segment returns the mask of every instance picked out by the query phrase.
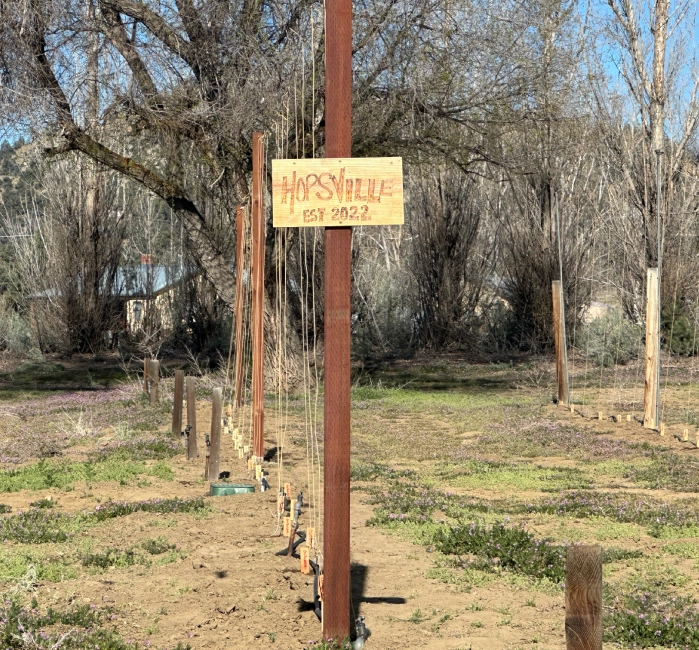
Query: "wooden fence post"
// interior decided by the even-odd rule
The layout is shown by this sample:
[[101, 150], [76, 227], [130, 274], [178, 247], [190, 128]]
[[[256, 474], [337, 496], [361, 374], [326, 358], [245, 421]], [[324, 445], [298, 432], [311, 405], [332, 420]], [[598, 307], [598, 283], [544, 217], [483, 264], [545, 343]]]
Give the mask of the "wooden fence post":
[[209, 481], [214, 481], [218, 480], [219, 473], [220, 453], [221, 422], [222, 416], [222, 388], [215, 388], [213, 392], [213, 396], [210, 437]]
[[161, 363], [157, 360], [151, 360], [149, 364], [150, 390], [150, 404], [155, 406], [159, 401], [159, 365]]
[[190, 428], [187, 451], [187, 459], [197, 458], [197, 450], [196, 413], [196, 396], [195, 392], [196, 386], [194, 377], [186, 377], [187, 421]]
[[260, 458], [264, 456], [264, 264], [265, 220], [263, 198], [263, 189], [264, 141], [262, 133], [256, 131], [253, 135], [253, 173], [252, 204], [252, 280], [253, 284], [252, 299], [253, 320], [252, 343], [252, 388], [253, 410], [253, 456]]
[[172, 419], [172, 431], [173, 435], [179, 437], [182, 431], [183, 392], [184, 390], [184, 370], [176, 370], [175, 373], [173, 410]]
[[653, 429], [659, 429], [659, 403], [660, 351], [659, 346], [660, 342], [659, 331], [659, 277], [657, 268], [648, 268], [647, 273], [646, 329], [645, 360], [644, 420], [643, 427]]
[[565, 595], [565, 629], [567, 650], [602, 650], [603, 633], [602, 622], [602, 554], [600, 546], [570, 546], [567, 551]]
[[566, 405], [570, 404], [567, 349], [567, 345], [565, 325], [565, 313], [563, 291], [561, 280], [552, 281], [553, 312], [555, 349], [558, 391], [558, 403]]
[[243, 281], [244, 269], [245, 242], [244, 211], [242, 206], [238, 206], [236, 220], [237, 251], [236, 256], [236, 286], [235, 309], [235, 324], [236, 328], [235, 337], [235, 404], [236, 410], [242, 405], [243, 379], [243, 333], [244, 285]]
[[150, 359], [146, 356], [143, 361], [143, 392], [147, 395], [149, 395], [149, 385]]

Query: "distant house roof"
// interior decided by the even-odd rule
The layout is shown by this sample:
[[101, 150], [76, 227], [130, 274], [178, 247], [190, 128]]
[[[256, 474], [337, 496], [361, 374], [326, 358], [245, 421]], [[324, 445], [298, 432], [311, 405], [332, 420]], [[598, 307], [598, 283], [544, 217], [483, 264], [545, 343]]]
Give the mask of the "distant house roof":
[[183, 275], [181, 269], [171, 269], [167, 267], [154, 265], [141, 265], [133, 268], [122, 267], [118, 268], [115, 284], [121, 297], [130, 298], [146, 297], [167, 291], [179, 282]]
[[[116, 294], [121, 298], [132, 299], [145, 298], [157, 295], [172, 288], [181, 280], [184, 272], [180, 269], [171, 269], [165, 266], [147, 265], [141, 265], [133, 267], [118, 267], [114, 284]], [[61, 290], [57, 288], [50, 288], [28, 295], [28, 299], [52, 299], [61, 296]]]

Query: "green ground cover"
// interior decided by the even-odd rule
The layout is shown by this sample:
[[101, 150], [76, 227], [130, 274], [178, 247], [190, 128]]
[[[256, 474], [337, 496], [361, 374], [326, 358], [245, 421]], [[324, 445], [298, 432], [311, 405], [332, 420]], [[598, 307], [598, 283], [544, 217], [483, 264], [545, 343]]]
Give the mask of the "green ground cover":
[[[699, 506], [684, 494], [699, 491], [699, 465], [692, 456], [679, 453], [658, 437], [656, 444], [617, 438], [613, 430], [546, 413], [552, 385], [537, 386], [536, 370], [512, 366], [424, 366], [409, 372], [374, 371], [364, 386], [353, 389], [353, 489], [362, 492], [375, 513], [366, 523], [431, 550], [434, 563], [427, 576], [464, 592], [501, 582], [532, 592], [562, 593], [566, 544], [595, 542], [603, 547], [605, 592], [605, 641], [625, 647], [668, 647], [699, 648], [699, 590], [699, 551]], [[593, 388], [608, 387], [619, 378], [606, 369], [588, 384]], [[680, 401], [688, 383], [678, 381], [675, 389]], [[672, 385], [667, 385], [666, 399], [673, 401]], [[593, 395], [587, 394], [585, 400], [596, 408]]]

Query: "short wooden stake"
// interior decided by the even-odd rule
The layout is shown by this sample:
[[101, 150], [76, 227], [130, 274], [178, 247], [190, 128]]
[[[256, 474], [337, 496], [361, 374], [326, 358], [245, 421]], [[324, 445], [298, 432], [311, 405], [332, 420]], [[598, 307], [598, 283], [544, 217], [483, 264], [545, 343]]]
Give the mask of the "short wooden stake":
[[571, 402], [570, 407], [570, 411], [571, 413], [575, 413], [575, 407]]
[[220, 455], [221, 422], [223, 402], [222, 388], [214, 388], [213, 393], [212, 414], [210, 436], [211, 454], [209, 466], [209, 480], [213, 481], [218, 480], [219, 473]]
[[600, 421], [604, 419], [603, 417], [603, 413], [601, 412], [598, 413], [598, 418]]
[[568, 368], [567, 345], [565, 326], [565, 319], [564, 298], [562, 284], [560, 280], [552, 281], [554, 334], [558, 392], [558, 403], [566, 405], [570, 403]]
[[689, 430], [688, 428], [684, 428], [683, 433], [683, 439], [682, 437], [683, 442], [687, 442], [689, 439]]
[[632, 418], [630, 414], [627, 414], [626, 419], [626, 420], [630, 422]]
[[241, 448], [239, 448], [238, 451], [238, 457], [239, 459], [243, 459], [244, 457], [243, 449]]
[[172, 432], [174, 436], [180, 436], [182, 432], [183, 399], [184, 385], [184, 370], [175, 370], [174, 396], [172, 422]]
[[645, 360], [644, 418], [643, 424], [644, 428], [659, 429], [659, 419], [660, 364], [659, 311], [659, 277], [657, 268], [648, 268], [647, 273], [646, 329]]
[[659, 431], [660, 431], [660, 435], [663, 436], [665, 435], [665, 423], [661, 421]]
[[284, 522], [283, 535], [288, 538], [291, 534], [291, 519], [289, 516], [285, 516], [284, 518]]
[[284, 484], [284, 492], [286, 496], [290, 498], [291, 492], [291, 484], [292, 483], [288, 482]]
[[567, 551], [565, 595], [565, 626], [567, 650], [602, 650], [602, 555], [600, 546], [570, 546]]
[[306, 531], [306, 542], [309, 548], [315, 548], [316, 541], [315, 532], [315, 527], [308, 527]]
[[150, 404], [155, 406], [159, 401], [159, 365], [161, 363], [157, 360], [151, 360], [149, 366], [150, 390]]
[[197, 458], [198, 454], [197, 445], [196, 410], [196, 379], [193, 377], [186, 377], [186, 383], [187, 420], [190, 430], [188, 440], [187, 459]]
[[150, 359], [146, 356], [143, 361], [143, 391], [147, 396], [149, 393], [149, 371]]

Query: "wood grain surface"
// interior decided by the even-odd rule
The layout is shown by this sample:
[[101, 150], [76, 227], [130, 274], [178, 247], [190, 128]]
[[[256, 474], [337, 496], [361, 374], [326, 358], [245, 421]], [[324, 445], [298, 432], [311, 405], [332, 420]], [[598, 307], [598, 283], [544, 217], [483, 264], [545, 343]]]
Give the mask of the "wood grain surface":
[[570, 546], [567, 551], [565, 604], [566, 610], [565, 621], [566, 643], [567, 650], [602, 650], [602, 554], [600, 546]]
[[360, 225], [385, 225], [404, 224], [402, 159], [398, 157], [380, 158], [337, 158], [282, 160], [272, 160], [273, 227], [303, 227]]

